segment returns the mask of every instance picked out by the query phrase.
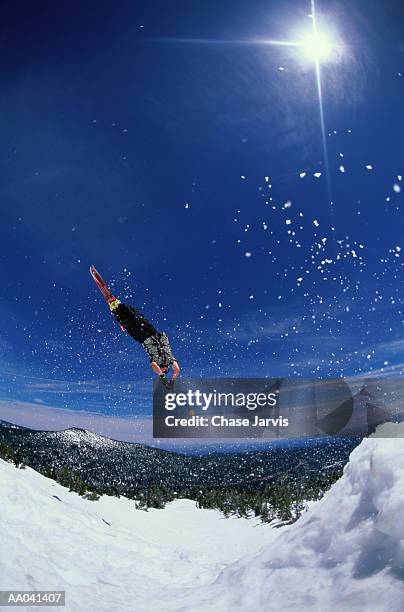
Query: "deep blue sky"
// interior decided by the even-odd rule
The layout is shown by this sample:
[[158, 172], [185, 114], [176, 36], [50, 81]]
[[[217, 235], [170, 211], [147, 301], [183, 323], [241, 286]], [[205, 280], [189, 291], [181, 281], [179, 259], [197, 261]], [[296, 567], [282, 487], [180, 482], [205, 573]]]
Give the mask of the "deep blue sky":
[[[142, 349], [116, 327], [87, 270], [93, 262], [121, 298], [141, 308], [159, 329], [167, 331], [185, 376], [224, 375], [269, 376], [341, 376], [376, 370], [399, 373], [404, 362], [402, 264], [403, 194], [393, 190], [404, 170], [404, 9], [399, 1], [317, 2], [321, 21], [338, 30], [346, 47], [342, 61], [322, 68], [333, 213], [329, 204], [313, 66], [294, 48], [228, 43], [236, 40], [290, 39], [311, 27], [308, 1], [153, 1], [141, 2], [3, 2], [0, 11], [0, 127], [1, 269], [0, 400], [87, 410], [117, 415], [148, 414], [151, 401], [151, 372]], [[215, 43], [182, 42], [177, 39], [209, 39]]]

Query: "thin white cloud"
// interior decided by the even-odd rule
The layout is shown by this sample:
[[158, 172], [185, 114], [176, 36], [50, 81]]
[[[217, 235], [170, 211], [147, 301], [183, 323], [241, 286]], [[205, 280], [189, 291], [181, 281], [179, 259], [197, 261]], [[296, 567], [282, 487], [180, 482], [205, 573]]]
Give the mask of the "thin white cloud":
[[385, 352], [387, 358], [394, 355], [404, 352], [404, 339], [398, 339], [400, 340], [395, 340], [388, 342], [384, 342], [378, 345], [374, 348], [379, 352]]
[[145, 379], [140, 381], [136, 381], [135, 385], [126, 381], [109, 381], [94, 379], [88, 379], [76, 381], [35, 376], [23, 374], [8, 370], [2, 370], [1, 374], [4, 380], [12, 380], [19, 385], [19, 389], [26, 393], [38, 393], [64, 395], [87, 395], [104, 397], [121, 396], [123, 392], [128, 391], [128, 385], [132, 388], [136, 387], [136, 392], [137, 396], [150, 397], [152, 388], [150, 380]]
[[0, 419], [18, 425], [38, 430], [56, 431], [74, 427], [90, 430], [95, 433], [119, 440], [147, 443], [153, 443], [152, 432], [152, 417], [118, 417], [100, 414], [94, 412], [64, 409], [31, 402], [19, 401], [0, 400]]

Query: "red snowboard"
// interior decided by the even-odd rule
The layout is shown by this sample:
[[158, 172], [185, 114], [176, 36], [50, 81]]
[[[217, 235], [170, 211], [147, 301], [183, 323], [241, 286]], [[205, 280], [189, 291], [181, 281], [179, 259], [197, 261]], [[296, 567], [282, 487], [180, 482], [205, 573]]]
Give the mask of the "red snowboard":
[[99, 273], [93, 265], [90, 268], [90, 272], [94, 280], [102, 294], [104, 298], [107, 302], [109, 304], [117, 299], [111, 292]]

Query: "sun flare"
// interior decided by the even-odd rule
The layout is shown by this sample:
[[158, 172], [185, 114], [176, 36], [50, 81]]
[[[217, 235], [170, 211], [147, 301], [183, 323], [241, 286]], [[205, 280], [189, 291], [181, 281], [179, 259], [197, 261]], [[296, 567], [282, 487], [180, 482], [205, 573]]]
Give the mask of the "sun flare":
[[335, 46], [331, 38], [325, 34], [320, 32], [313, 32], [306, 37], [302, 42], [304, 53], [307, 59], [317, 62], [322, 62], [331, 58]]

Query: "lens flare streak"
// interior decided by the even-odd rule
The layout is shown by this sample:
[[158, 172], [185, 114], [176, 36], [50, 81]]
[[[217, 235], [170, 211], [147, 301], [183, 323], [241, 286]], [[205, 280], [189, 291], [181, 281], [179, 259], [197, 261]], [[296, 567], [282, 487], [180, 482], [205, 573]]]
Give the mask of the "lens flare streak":
[[[321, 71], [320, 55], [318, 54], [315, 60], [315, 68], [317, 89], [319, 105], [320, 122], [323, 150], [324, 162], [326, 174], [328, 198], [330, 206], [331, 224], [334, 226], [331, 182], [329, 166], [329, 159], [326, 138], [325, 116], [324, 112], [323, 97]], [[318, 37], [317, 19], [315, 3], [315, 0], [311, 0], [311, 10], [313, 26], [313, 33], [314, 39]]]

